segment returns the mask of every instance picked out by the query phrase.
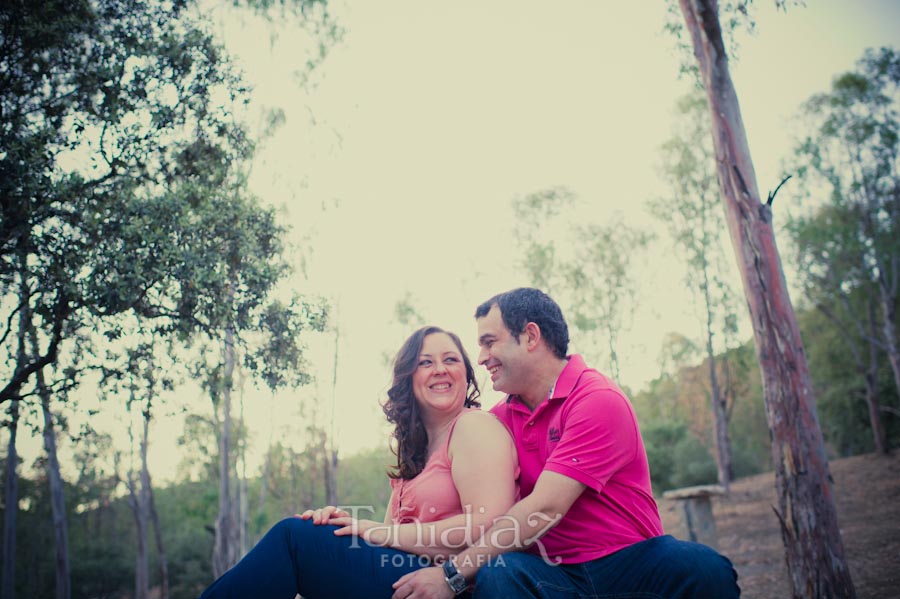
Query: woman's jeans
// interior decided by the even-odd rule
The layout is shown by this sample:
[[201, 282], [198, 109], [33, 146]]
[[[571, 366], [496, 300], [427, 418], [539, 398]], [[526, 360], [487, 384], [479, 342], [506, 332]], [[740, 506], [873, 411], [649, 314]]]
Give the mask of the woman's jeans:
[[[539, 556], [519, 552], [507, 553], [493, 559], [477, 572], [474, 599], [540, 598], [545, 599], [737, 599], [740, 595], [736, 574], [730, 561], [707, 546], [662, 536], [638, 543], [606, 557], [581, 564], [549, 565]], [[306, 599], [389, 599], [393, 593], [392, 584], [403, 575], [429, 565], [428, 559], [397, 550], [369, 545], [357, 537], [333, 535], [336, 526], [313, 525], [311, 520], [287, 518], [276, 524], [242, 560], [205, 590], [200, 599], [293, 599], [298, 593]]]
[[306, 599], [389, 599], [393, 593], [392, 584], [403, 575], [430, 564], [425, 558], [393, 549], [373, 546], [354, 536], [334, 536], [337, 527], [330, 525], [313, 525], [311, 521], [294, 517], [285, 519], [275, 525], [242, 560], [218, 579], [201, 595], [201, 599], [293, 599], [298, 592]]
[[640, 542], [605, 557], [580, 564], [562, 565], [547, 564], [540, 556], [526, 553], [507, 553], [493, 560], [477, 572], [474, 599], [538, 598], [551, 599], [735, 599], [740, 596], [736, 573], [730, 561], [705, 545], [677, 540], [667, 535]]

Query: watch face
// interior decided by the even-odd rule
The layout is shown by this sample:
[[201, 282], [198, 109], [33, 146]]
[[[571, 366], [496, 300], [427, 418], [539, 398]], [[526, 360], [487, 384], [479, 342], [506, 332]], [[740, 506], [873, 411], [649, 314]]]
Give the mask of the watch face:
[[448, 580], [448, 581], [453, 591], [457, 594], [459, 594], [466, 590], [468, 586], [467, 582], [462, 574], [458, 573]]
[[455, 594], [458, 595], [467, 589], [468, 585], [463, 575], [459, 573], [450, 561], [448, 561], [443, 564], [443, 568], [445, 575], [445, 579]]

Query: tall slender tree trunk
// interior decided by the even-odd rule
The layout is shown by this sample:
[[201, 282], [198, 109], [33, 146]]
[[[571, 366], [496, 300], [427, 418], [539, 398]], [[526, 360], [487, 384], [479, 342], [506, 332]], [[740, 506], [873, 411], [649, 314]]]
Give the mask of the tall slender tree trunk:
[[2, 582], [0, 589], [0, 599], [15, 599], [15, 591], [16, 532], [18, 508], [18, 483], [17, 466], [19, 461], [16, 448], [17, 438], [17, 428], [19, 417], [19, 400], [11, 400], [8, 408], [9, 422], [9, 439], [7, 449], [4, 483], [4, 503], [5, 507], [4, 516]]
[[[5, 472], [4, 503], [6, 507], [4, 514], [2, 581], [0, 585], [0, 599], [15, 599], [16, 538], [18, 507], [18, 478], [17, 469], [19, 460], [17, 452], [17, 429], [19, 418], [19, 399], [12, 399], [8, 410], [9, 418], [9, 437]], [[30, 295], [27, 276], [27, 253], [21, 249], [18, 254], [20, 286], [19, 295], [20, 308], [18, 321], [16, 375], [22, 372], [28, 360], [27, 339], [31, 328]], [[20, 239], [20, 248], [25, 245], [25, 239]]]
[[160, 588], [159, 599], [169, 599], [169, 581], [167, 557], [164, 547], [161, 526], [157, 510], [155, 504], [155, 496], [151, 485], [148, 492], [149, 507], [149, 515], [151, 524], [153, 529], [160, 571]]
[[148, 543], [146, 539], [149, 529], [152, 528], [157, 552], [157, 558], [160, 575], [160, 588], [159, 599], [169, 599], [169, 589], [168, 566], [159, 517], [156, 508], [152, 480], [149, 470], [148, 454], [149, 446], [149, 431], [156, 386], [156, 371], [151, 348], [151, 356], [148, 360], [144, 375], [146, 383], [146, 399], [144, 408], [142, 412], [142, 433], [140, 445], [141, 460], [140, 489], [138, 506], [140, 513], [141, 526], [144, 534], [143, 546], [144, 562], [142, 566], [145, 572], [143, 576], [146, 581], [148, 594], [150, 584]]
[[56, 444], [55, 429], [50, 404], [50, 393], [44, 381], [43, 372], [39, 370], [36, 374], [39, 395], [41, 399], [44, 422], [44, 444], [48, 459], [47, 469], [50, 491], [55, 550], [56, 599], [70, 599], [71, 593], [70, 571], [68, 549], [68, 534], [63, 482], [61, 476]]
[[770, 207], [761, 203], [736, 93], [730, 75], [719, 21], [717, 0], [678, 0], [693, 44], [710, 108], [719, 180], [729, 228], [751, 315], [757, 354], [762, 371], [767, 418], [771, 434], [778, 503], [776, 511], [780, 522], [793, 598], [831, 598], [853, 599], [856, 595], [847, 564], [839, 528], [825, 449], [817, 417], [808, 367], [794, 312], [789, 298], [772, 229]]
[[220, 478], [219, 501], [219, 511], [217, 519], [213, 561], [214, 576], [218, 578], [237, 562], [235, 535], [234, 509], [231, 485], [231, 401], [235, 360], [235, 343], [233, 326], [228, 325], [225, 330], [225, 337], [223, 351], [224, 368], [221, 392], [222, 410], [221, 429], [219, 439], [219, 474]]
[[[260, 490], [256, 513], [260, 516], [265, 514], [272, 457], [273, 442], [272, 444], [271, 434], [267, 448], [260, 480]], [[253, 537], [254, 543], [259, 542], [260, 534], [254, 525]]]
[[[246, 448], [247, 443], [246, 432], [243, 432], [239, 439], [240, 447], [240, 465], [238, 495], [237, 515], [238, 531], [238, 556], [244, 556], [249, 551], [248, 542], [248, 488], [247, 471]], [[241, 373], [240, 380], [240, 397], [239, 401], [240, 407], [240, 421], [243, 425], [245, 421], [244, 414], [244, 379]], [[247, 430], [242, 427], [242, 431]]]
[[730, 490], [730, 483], [732, 479], [732, 455], [730, 441], [728, 433], [728, 416], [726, 408], [726, 399], [719, 384], [714, 344], [713, 319], [713, 309], [710, 291], [710, 283], [705, 255], [702, 269], [704, 298], [707, 318], [706, 323], [706, 346], [709, 365], [709, 375], [711, 391], [710, 400], [714, 418], [714, 427], [718, 481], [726, 490]]
[[[64, 489], [57, 452], [55, 430], [51, 408], [51, 393], [44, 380], [43, 368], [35, 372], [37, 389], [41, 402], [44, 422], [43, 441], [48, 460], [47, 467], [55, 550], [56, 599], [69, 599], [71, 595], [71, 583], [69, 559], [67, 518], [65, 506]], [[29, 335], [34, 355], [38, 355], [39, 349], [36, 329], [30, 324]]]
[[[130, 457], [127, 483], [129, 494], [128, 503], [131, 508], [135, 523], [136, 544], [134, 594], [135, 599], [148, 599], [149, 593], [149, 570], [147, 533], [148, 529], [148, 517], [143, 486], [136, 478], [136, 470], [134, 462], [134, 419], [130, 415], [129, 423]], [[133, 388], [130, 404], [131, 406], [135, 401]], [[141, 453], [143, 456], [144, 442], [142, 437], [141, 444]], [[142, 473], [137, 476], [142, 478]]]
[[[866, 303], [866, 310], [868, 321], [868, 331], [857, 318], [847, 298], [843, 297], [842, 302], [854, 325], [861, 340], [861, 344], [857, 344], [848, 326], [838, 318], [832, 310], [823, 304], [818, 306], [819, 311], [827, 317], [839, 330], [857, 371], [863, 379], [865, 386], [865, 398], [868, 410], [875, 448], [878, 453], [886, 453], [888, 448], [886, 434], [881, 415], [877, 378], [879, 366], [879, 335], [874, 298], [868, 297]], [[865, 349], [868, 349], [868, 356], [865, 356]], [[867, 347], [860, 347], [863, 343]]]
[[888, 450], [886, 431], [881, 416], [877, 377], [878, 371], [878, 347], [874, 340], [877, 335], [877, 325], [874, 307], [871, 300], [868, 304], [869, 327], [870, 331], [868, 345], [869, 353], [868, 368], [863, 371], [866, 387], [866, 399], [876, 452], [880, 454], [887, 454]]
[[883, 337], [885, 344], [894, 379], [895, 387], [900, 398], [900, 350], [898, 350], [896, 329], [894, 325], [895, 313], [896, 293], [891, 293], [886, 287], [886, 282], [883, 277], [879, 277], [879, 284], [882, 316], [883, 318], [882, 326]]
[[326, 464], [325, 473], [326, 503], [329, 505], [337, 505], [338, 501], [337, 482], [337, 476], [338, 460], [337, 451], [335, 447], [335, 430], [334, 426], [335, 420], [336, 394], [339, 351], [339, 328], [335, 324], [335, 347], [333, 363], [332, 396], [330, 415], [329, 433], [325, 450], [325, 458]]

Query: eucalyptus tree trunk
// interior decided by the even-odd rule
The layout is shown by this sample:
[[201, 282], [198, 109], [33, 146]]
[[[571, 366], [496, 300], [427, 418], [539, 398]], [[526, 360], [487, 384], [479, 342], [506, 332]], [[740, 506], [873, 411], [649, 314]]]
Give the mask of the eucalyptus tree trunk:
[[732, 479], [732, 454], [730, 441], [728, 433], [728, 416], [726, 408], [726, 398], [719, 384], [715, 351], [713, 341], [713, 312], [708, 269], [708, 263], [704, 254], [702, 266], [703, 287], [706, 315], [706, 344], [711, 392], [710, 397], [711, 406], [714, 418], [714, 428], [718, 481], [726, 490], [730, 490], [730, 483]]
[[41, 400], [44, 422], [44, 444], [48, 459], [47, 468], [50, 492], [55, 551], [56, 599], [71, 599], [71, 585], [68, 546], [68, 535], [63, 484], [57, 452], [55, 432], [50, 404], [51, 394], [45, 383], [42, 369], [36, 372], [38, 392]]
[[[51, 395], [44, 378], [43, 369], [35, 371], [37, 391], [41, 401], [44, 423], [43, 438], [48, 460], [47, 469], [54, 540], [55, 562], [56, 599], [69, 599], [71, 595], [71, 581], [68, 551], [68, 539], [67, 518], [65, 506], [64, 489], [57, 452], [55, 429], [50, 405]], [[29, 321], [29, 335], [34, 356], [39, 354], [39, 348], [37, 334], [33, 324]]]
[[735, 90], [731, 80], [719, 21], [717, 0], [678, 0], [691, 38], [710, 109], [719, 181], [728, 224], [751, 316], [757, 355], [761, 367], [768, 425], [772, 436], [772, 453], [776, 476], [777, 504], [776, 513], [780, 521], [793, 598], [832, 598], [853, 599], [856, 595], [845, 558], [821, 430], [818, 421], [806, 357], [785, 282], [771, 224], [771, 207], [761, 202]]
[[880, 454], [888, 454], [888, 445], [885, 427], [881, 418], [877, 376], [878, 372], [878, 347], [874, 340], [877, 335], [877, 325], [874, 307], [871, 300], [868, 304], [869, 327], [870, 331], [868, 345], [868, 367], [864, 367], [860, 359], [860, 370], [863, 371], [866, 387], [866, 399], [876, 452]]
[[235, 507], [231, 484], [231, 401], [235, 360], [235, 336], [233, 326], [228, 325], [225, 330], [225, 337], [223, 351], [224, 369], [221, 390], [222, 416], [219, 438], [219, 510], [217, 518], [213, 560], [213, 571], [216, 578], [222, 575], [237, 562], [236, 522], [234, 516]]
[[[249, 551], [248, 540], [248, 488], [247, 471], [246, 448], [247, 443], [246, 430], [242, 428], [243, 433], [239, 439], [240, 447], [240, 464], [237, 513], [238, 531], [238, 555], [243, 556]], [[244, 410], [244, 380], [242, 375], [240, 378], [240, 419], [241, 423], [245, 423]]]
[[[19, 399], [12, 399], [8, 408], [9, 422], [9, 437], [5, 472], [4, 503], [6, 507], [4, 514], [2, 581], [0, 585], [0, 599], [15, 599], [15, 589], [16, 534], [18, 507], [18, 478], [17, 429], [19, 418]], [[22, 370], [27, 360], [27, 333], [30, 327], [29, 291], [25, 271], [25, 256], [20, 254], [20, 303], [16, 371]]]
[[156, 509], [152, 481], [150, 474], [148, 461], [149, 433], [152, 406], [155, 398], [155, 387], [156, 383], [154, 361], [150, 358], [145, 373], [145, 379], [147, 383], [147, 394], [145, 406], [142, 412], [142, 434], [140, 447], [141, 457], [141, 470], [140, 479], [141, 483], [139, 508], [141, 512], [141, 523], [144, 535], [143, 546], [145, 558], [144, 568], [149, 593], [149, 563], [146, 540], [148, 529], [152, 527], [157, 553], [157, 559], [160, 572], [160, 588], [159, 599], [169, 599], [169, 589], [168, 566], [158, 513]]
[[888, 288], [884, 277], [879, 277], [879, 286], [881, 303], [883, 318], [883, 336], [894, 379], [895, 387], [900, 397], [900, 351], [897, 344], [897, 335], [894, 323], [896, 316], [896, 311], [894, 308], [897, 302], [897, 294], [895, 289], [892, 293]]
[[149, 514], [154, 534], [160, 571], [160, 588], [159, 599], [169, 599], [169, 583], [167, 557], [165, 553], [159, 517], [155, 505], [155, 498], [151, 485], [148, 492], [149, 505]]
[[[134, 595], [135, 599], [148, 599], [149, 593], [149, 570], [147, 534], [148, 528], [148, 517], [143, 486], [135, 479], [133, 418], [129, 418], [129, 435], [131, 456], [127, 478], [127, 485], [129, 493], [128, 502], [135, 521], [135, 531], [136, 541]], [[142, 438], [141, 445], [141, 452], [143, 457], [144, 449], [144, 442]], [[132, 403], [135, 397], [132, 395]]]
[[6, 507], [4, 514], [2, 582], [0, 589], [0, 599], [15, 599], [16, 524], [18, 511], [18, 483], [17, 466], [19, 461], [16, 448], [17, 438], [17, 428], [19, 417], [19, 401], [14, 399], [10, 401], [8, 412], [9, 418], [9, 439], [7, 449], [5, 471], [4, 503]]
[[730, 440], [728, 433], [728, 419], [726, 398], [719, 384], [717, 369], [717, 363], [712, 343], [713, 336], [711, 328], [707, 329], [707, 349], [711, 390], [710, 397], [711, 406], [714, 418], [714, 430], [716, 450], [716, 458], [718, 481], [720, 485], [729, 490], [733, 474], [732, 455]]
[[326, 501], [327, 505], [337, 505], [338, 501], [337, 492], [337, 479], [338, 457], [334, 438], [335, 432], [334, 423], [335, 419], [336, 395], [339, 349], [339, 328], [335, 324], [335, 347], [333, 363], [333, 373], [331, 395], [330, 424], [327, 442], [325, 450], [325, 479]]

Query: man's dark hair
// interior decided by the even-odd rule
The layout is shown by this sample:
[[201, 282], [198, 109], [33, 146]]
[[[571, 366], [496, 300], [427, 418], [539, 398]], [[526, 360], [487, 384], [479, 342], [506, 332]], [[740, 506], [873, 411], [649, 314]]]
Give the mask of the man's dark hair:
[[567, 324], [557, 303], [545, 293], [535, 288], [518, 288], [494, 296], [477, 307], [474, 318], [481, 318], [487, 315], [493, 305], [498, 305], [504, 324], [518, 343], [518, 336], [523, 332], [527, 322], [534, 322], [540, 328], [543, 339], [558, 358], [565, 358], [568, 350], [569, 337]]

